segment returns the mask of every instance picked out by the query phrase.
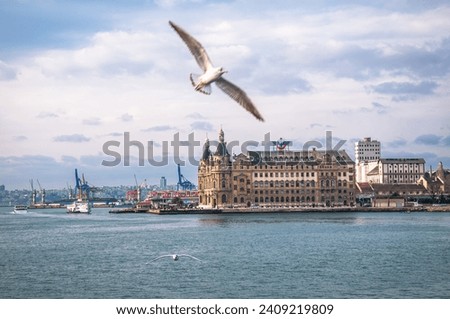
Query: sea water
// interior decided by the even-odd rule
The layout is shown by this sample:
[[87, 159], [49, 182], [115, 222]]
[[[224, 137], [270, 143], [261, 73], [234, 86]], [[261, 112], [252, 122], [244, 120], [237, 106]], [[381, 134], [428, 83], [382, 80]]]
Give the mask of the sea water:
[[[109, 214], [107, 209], [94, 209], [90, 215], [70, 215], [61, 209], [33, 210], [20, 214], [14, 214], [11, 208], [0, 208], [0, 298], [450, 298], [450, 213], [286, 213], [194, 215]], [[167, 254], [189, 254], [202, 261], [182, 256], [177, 262], [168, 256], [152, 262], [153, 258]]]

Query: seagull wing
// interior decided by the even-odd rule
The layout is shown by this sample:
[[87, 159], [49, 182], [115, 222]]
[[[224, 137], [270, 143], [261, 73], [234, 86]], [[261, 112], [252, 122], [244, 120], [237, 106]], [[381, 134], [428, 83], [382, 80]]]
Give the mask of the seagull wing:
[[201, 260], [193, 256], [186, 254], [177, 255], [180, 257], [189, 257], [196, 260], [201, 261]]
[[146, 263], [147, 264], [151, 263], [157, 260], [167, 257], [171, 257], [174, 255], [163, 255], [161, 256], [160, 256]]
[[221, 77], [215, 81], [215, 82], [220, 89], [237, 102], [256, 117], [259, 121], [265, 121], [261, 115], [252, 102], [245, 92], [237, 86]]
[[174, 22], [168, 21], [171, 26], [178, 34], [185, 43], [192, 54], [195, 58], [197, 62], [201, 69], [205, 72], [213, 66], [205, 50], [201, 44], [193, 37], [180, 27], [173, 23]]

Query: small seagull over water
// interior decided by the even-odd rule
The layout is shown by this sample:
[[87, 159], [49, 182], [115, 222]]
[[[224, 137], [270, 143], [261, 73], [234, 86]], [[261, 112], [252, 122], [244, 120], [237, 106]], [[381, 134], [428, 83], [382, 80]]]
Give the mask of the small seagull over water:
[[244, 91], [234, 84], [224, 79], [222, 75], [227, 72], [221, 67], [214, 67], [206, 51], [200, 43], [193, 37], [180, 27], [170, 21], [168, 22], [185, 43], [204, 73], [202, 75], [190, 74], [190, 80], [196, 91], [209, 95], [211, 94], [211, 83], [215, 82], [218, 87], [226, 94], [237, 102], [256, 117], [259, 121], [265, 121], [253, 103]]
[[167, 257], [171, 257], [174, 261], [178, 261], [180, 257], [186, 257], [191, 258], [196, 260], [201, 261], [201, 260], [193, 256], [186, 254], [169, 254], [167, 255], [163, 255], [158, 257], [154, 259], [149, 262], [150, 263], [163, 258]]

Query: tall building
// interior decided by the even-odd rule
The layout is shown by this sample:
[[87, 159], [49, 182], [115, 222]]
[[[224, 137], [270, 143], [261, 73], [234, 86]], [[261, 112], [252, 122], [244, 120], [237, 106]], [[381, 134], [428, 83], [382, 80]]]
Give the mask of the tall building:
[[265, 207], [337, 206], [350, 206], [354, 204], [354, 163], [345, 151], [321, 151], [314, 149], [310, 151], [292, 151], [282, 147], [276, 149], [272, 151], [254, 151], [231, 157], [227, 149], [222, 129], [219, 134], [219, 141], [215, 153], [210, 150], [209, 140], [206, 141], [198, 170], [198, 188], [200, 205], [208, 207], [248, 207], [254, 205]]
[[163, 175], [160, 179], [160, 189], [163, 190], [167, 189], [167, 181], [165, 177]]
[[381, 142], [374, 140], [372, 140], [371, 137], [367, 137], [355, 143], [355, 169], [356, 181], [360, 183], [364, 182], [368, 182], [367, 176], [376, 166], [377, 161], [380, 159], [381, 147]]
[[371, 162], [376, 161], [380, 158], [381, 144], [379, 141], [373, 140], [369, 137], [367, 137], [355, 143], [355, 162], [357, 165], [361, 162]]

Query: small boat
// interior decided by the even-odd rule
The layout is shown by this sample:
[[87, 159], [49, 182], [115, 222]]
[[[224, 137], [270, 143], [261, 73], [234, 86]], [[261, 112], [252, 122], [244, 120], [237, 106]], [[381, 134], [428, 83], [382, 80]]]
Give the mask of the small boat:
[[14, 213], [26, 213], [28, 209], [28, 206], [24, 205], [15, 205], [14, 208]]
[[69, 205], [67, 205], [67, 213], [84, 214], [90, 214], [91, 210], [91, 206], [89, 202], [87, 201], [76, 201]]

